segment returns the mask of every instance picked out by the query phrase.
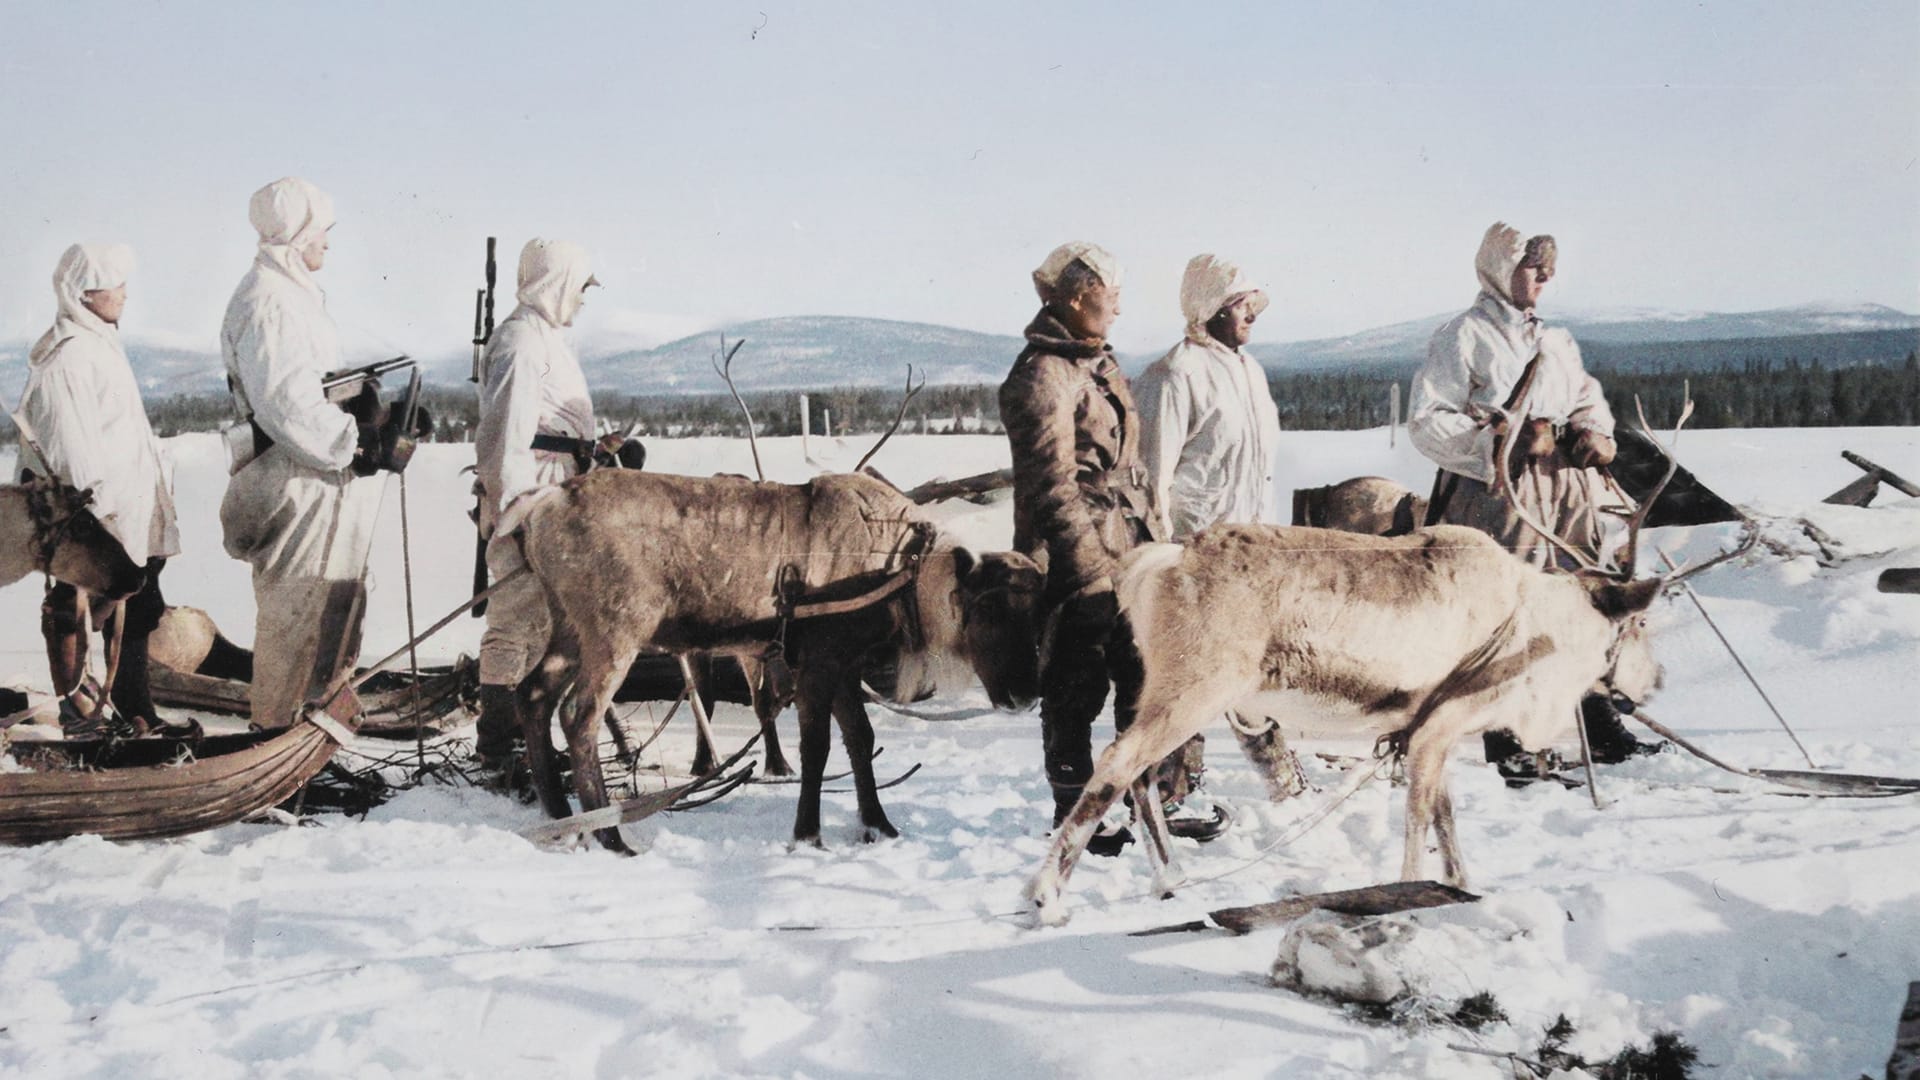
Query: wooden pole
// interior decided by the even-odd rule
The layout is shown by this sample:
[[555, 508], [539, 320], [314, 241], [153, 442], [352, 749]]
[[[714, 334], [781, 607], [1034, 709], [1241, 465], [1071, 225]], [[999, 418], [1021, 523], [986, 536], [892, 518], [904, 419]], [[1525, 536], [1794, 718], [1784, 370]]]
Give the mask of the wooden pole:
[[803, 459], [811, 461], [810, 446], [810, 416], [809, 399], [807, 394], [803, 393], [799, 395], [799, 406]]
[[1390, 448], [1396, 445], [1397, 430], [1400, 423], [1401, 405], [1400, 385], [1396, 382], [1390, 386], [1390, 409], [1389, 442]]

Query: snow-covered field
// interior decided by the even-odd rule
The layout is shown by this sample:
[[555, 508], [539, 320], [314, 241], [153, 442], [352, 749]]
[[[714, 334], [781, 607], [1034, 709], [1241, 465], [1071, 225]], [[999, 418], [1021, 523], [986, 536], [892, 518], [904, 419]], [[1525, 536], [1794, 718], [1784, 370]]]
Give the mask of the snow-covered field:
[[[1035, 714], [933, 724], [875, 709], [883, 779], [920, 762], [918, 775], [881, 795], [903, 838], [860, 845], [849, 795], [826, 799], [826, 850], [788, 850], [794, 788], [753, 785], [706, 809], [656, 818], [628, 830], [642, 856], [537, 849], [517, 835], [539, 812], [471, 788], [431, 786], [406, 792], [362, 821], [324, 816], [307, 828], [244, 824], [170, 842], [112, 844], [89, 838], [0, 853], [0, 1074], [55, 1077], [454, 1076], [1499, 1076], [1504, 1066], [1446, 1044], [1530, 1050], [1558, 1013], [1576, 1022], [1575, 1048], [1601, 1058], [1660, 1029], [1681, 1030], [1716, 1077], [1880, 1075], [1909, 980], [1920, 979], [1920, 801], [1785, 798], [1674, 752], [1603, 770], [1604, 812], [1557, 784], [1510, 791], [1465, 749], [1453, 769], [1463, 848], [1484, 901], [1411, 919], [1402, 967], [1435, 999], [1491, 990], [1512, 1019], [1478, 1033], [1372, 1025], [1266, 982], [1282, 933], [1126, 936], [1226, 906], [1389, 880], [1398, 872], [1401, 791], [1376, 783], [1292, 845], [1268, 849], [1338, 781], [1337, 768], [1307, 756], [1319, 793], [1273, 807], [1223, 731], [1210, 742], [1211, 786], [1240, 816], [1226, 839], [1178, 852], [1193, 882], [1171, 901], [1151, 900], [1145, 856], [1086, 860], [1071, 885], [1072, 924], [1034, 932], [1008, 916], [1045, 846], [1046, 798]], [[1850, 557], [1823, 567], [1796, 526], [1768, 529], [1800, 554], [1767, 553], [1698, 578], [1701, 596], [1824, 768], [1920, 777], [1920, 598], [1874, 591], [1881, 568], [1920, 564], [1920, 499], [1856, 511], [1817, 503], [1856, 474], [1837, 454], [1850, 447], [1907, 476], [1920, 476], [1920, 433], [1880, 429], [1688, 432], [1681, 455], [1713, 488], [1765, 514], [1812, 519]], [[1806, 767], [1690, 604], [1675, 598], [1655, 610], [1667, 686], [1650, 711], [1728, 759], [1750, 766]], [[253, 612], [246, 568], [221, 554], [216, 513], [225, 477], [211, 436], [174, 439], [185, 551], [163, 578], [169, 599], [206, 608], [238, 640], [250, 638]], [[408, 476], [416, 604], [423, 625], [465, 598], [471, 557], [465, 446], [426, 448]], [[1432, 473], [1406, 445], [1372, 432], [1289, 434], [1278, 484], [1282, 491], [1373, 472], [1425, 491]], [[875, 463], [902, 485], [1005, 465], [1000, 438], [899, 436]], [[397, 482], [384, 511], [364, 655], [382, 654], [405, 639]], [[35, 580], [0, 590], [0, 676], [44, 687]], [[752, 471], [743, 441], [651, 441], [649, 467], [695, 473]], [[982, 546], [1005, 546], [1012, 528], [1005, 503], [952, 510], [953, 526]], [[1653, 534], [1675, 556], [1701, 558], [1729, 533], [1712, 528]], [[795, 439], [761, 444], [774, 479], [809, 476]], [[462, 619], [422, 659], [473, 650], [480, 624]], [[869, 439], [814, 448], [827, 465], [850, 467]], [[724, 737], [744, 739], [751, 718], [723, 707]], [[684, 770], [688, 741], [662, 739], [670, 766]]]

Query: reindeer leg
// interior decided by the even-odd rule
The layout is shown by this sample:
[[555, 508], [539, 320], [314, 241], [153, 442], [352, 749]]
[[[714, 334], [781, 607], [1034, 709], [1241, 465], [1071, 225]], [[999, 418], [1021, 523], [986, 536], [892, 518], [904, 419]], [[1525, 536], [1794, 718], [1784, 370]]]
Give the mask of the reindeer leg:
[[865, 841], [872, 842], [876, 834], [897, 839], [899, 832], [888, 819], [880, 803], [872, 762], [875, 738], [857, 673], [849, 671], [841, 675], [833, 706], [833, 714], [840, 727], [843, 742], [851, 764]]
[[1449, 783], [1444, 773], [1440, 780], [1438, 797], [1435, 806], [1434, 829], [1441, 853], [1445, 883], [1464, 890], [1469, 886], [1458, 844]]
[[741, 658], [739, 662], [749, 687], [751, 705], [761, 728], [765, 775], [783, 777], [792, 775], [792, 769], [784, 755], [779, 739], [776, 720], [782, 707], [770, 661], [762, 659]]
[[678, 654], [676, 658], [688, 691], [688, 699], [695, 718], [696, 730], [696, 747], [691, 769], [694, 775], [702, 775], [711, 770], [718, 759], [710, 719], [709, 709], [712, 699], [710, 680], [705, 677], [710, 660], [703, 656], [697, 668], [688, 654]]
[[551, 734], [551, 720], [564, 680], [560, 658], [550, 655], [515, 689], [514, 703], [527, 753], [530, 779], [545, 811], [553, 819], [563, 818], [571, 814], [571, 808], [561, 787]]
[[[1243, 686], [1210, 695], [1194, 692], [1161, 694], [1151, 683], [1142, 695], [1135, 721], [1103, 752], [1078, 802], [1055, 830], [1053, 842], [1041, 867], [1022, 893], [1032, 905], [1038, 925], [1061, 925], [1069, 918], [1060, 895], [1097, 824], [1124, 788], [1129, 787], [1148, 769], [1203, 728], [1208, 720], [1244, 694]], [[1177, 709], [1161, 701], [1181, 703]], [[1150, 789], [1148, 798], [1158, 798]]]
[[827, 758], [830, 750], [829, 729], [831, 703], [834, 689], [831, 683], [819, 677], [808, 665], [797, 672], [796, 703], [799, 720], [801, 771], [800, 793], [793, 834], [794, 842], [823, 847], [820, 837], [820, 795]]
[[1405, 826], [1405, 843], [1401, 879], [1407, 881], [1422, 880], [1420, 871], [1428, 827], [1436, 822], [1442, 801], [1447, 799], [1445, 769], [1447, 755], [1455, 740], [1443, 738], [1437, 732], [1447, 726], [1447, 717], [1435, 715], [1412, 736], [1406, 754], [1408, 789]]
[[1132, 784], [1131, 791], [1136, 817], [1145, 835], [1144, 845], [1153, 869], [1154, 890], [1163, 899], [1171, 899], [1174, 889], [1185, 880], [1171, 848], [1171, 838], [1157, 787], [1148, 777], [1143, 776]]
[[[604, 808], [609, 803], [597, 751], [601, 719], [609, 708], [615, 689], [634, 658], [628, 654], [625, 663], [597, 663], [583, 658], [581, 675], [563, 722], [574, 778], [574, 786], [583, 812]], [[595, 830], [595, 837], [605, 849], [621, 854], [635, 854], [621, 836], [617, 827]]]

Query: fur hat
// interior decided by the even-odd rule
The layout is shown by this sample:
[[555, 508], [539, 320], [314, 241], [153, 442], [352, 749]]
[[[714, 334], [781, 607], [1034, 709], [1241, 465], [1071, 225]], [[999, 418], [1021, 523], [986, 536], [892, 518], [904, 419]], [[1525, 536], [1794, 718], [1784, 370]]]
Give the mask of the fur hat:
[[1122, 271], [1117, 259], [1107, 250], [1091, 242], [1075, 241], [1061, 245], [1052, 251], [1032, 275], [1034, 284], [1043, 300], [1047, 299], [1069, 265], [1077, 260], [1090, 270], [1108, 287], [1117, 288], [1121, 286]]

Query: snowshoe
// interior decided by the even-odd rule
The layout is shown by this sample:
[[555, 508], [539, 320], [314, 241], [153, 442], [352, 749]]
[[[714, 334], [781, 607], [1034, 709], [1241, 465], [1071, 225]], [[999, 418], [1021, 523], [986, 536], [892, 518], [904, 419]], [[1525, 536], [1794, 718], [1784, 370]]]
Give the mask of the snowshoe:
[[1564, 775], [1566, 762], [1555, 750], [1545, 750], [1537, 752], [1520, 751], [1493, 762], [1509, 788], [1519, 789], [1541, 780], [1549, 780], [1570, 788], [1581, 786], [1583, 781]]

